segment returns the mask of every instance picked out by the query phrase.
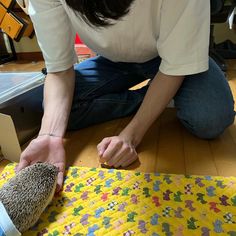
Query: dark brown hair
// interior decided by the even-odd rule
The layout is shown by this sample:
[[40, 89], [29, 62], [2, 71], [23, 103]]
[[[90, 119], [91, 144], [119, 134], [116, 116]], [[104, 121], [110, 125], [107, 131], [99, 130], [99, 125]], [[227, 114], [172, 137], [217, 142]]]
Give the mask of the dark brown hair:
[[112, 25], [111, 20], [118, 20], [124, 16], [128, 13], [131, 5], [134, 0], [66, 0], [66, 3], [74, 10], [79, 13], [79, 14], [88, 24], [99, 27], [103, 27], [107, 26]]

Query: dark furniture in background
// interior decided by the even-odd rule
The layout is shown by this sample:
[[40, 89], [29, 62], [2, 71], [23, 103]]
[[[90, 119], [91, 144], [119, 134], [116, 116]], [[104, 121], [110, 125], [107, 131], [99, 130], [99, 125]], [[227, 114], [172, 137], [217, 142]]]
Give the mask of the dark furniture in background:
[[[217, 23], [225, 23], [234, 10], [234, 9], [236, 6], [236, 0], [231, 0], [227, 1], [223, 0], [211, 0], [211, 24], [210, 45], [210, 56], [213, 58], [223, 71], [225, 71], [227, 70], [227, 66], [224, 58], [219, 51], [218, 49], [217, 51], [217, 45], [215, 44], [214, 37], [214, 24]], [[230, 50], [230, 49], [231, 48], [227, 49]]]
[[[13, 40], [6, 34], [0, 29], [0, 64], [3, 64], [13, 60], [16, 60], [17, 58], [16, 52], [14, 47]], [[8, 42], [11, 50], [11, 52], [8, 52], [6, 44], [6, 38]]]
[[[1, 45], [0, 50], [1, 48], [0, 55], [0, 64], [16, 59], [16, 55], [13, 40], [18, 42], [21, 38], [26, 36], [32, 38], [34, 34], [33, 24], [32, 23], [28, 15], [25, 14], [25, 13], [17, 3], [16, 0], [0, 0], [0, 39]], [[5, 40], [3, 39], [7, 39], [9, 46], [10, 44], [11, 51], [8, 56], [6, 52]], [[7, 36], [3, 37], [4, 33]]]

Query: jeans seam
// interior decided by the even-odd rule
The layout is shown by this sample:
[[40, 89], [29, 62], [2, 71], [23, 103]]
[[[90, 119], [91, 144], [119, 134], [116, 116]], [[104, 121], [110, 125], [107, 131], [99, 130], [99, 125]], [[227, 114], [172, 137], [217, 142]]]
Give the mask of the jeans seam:
[[[112, 100], [108, 99], [99, 99], [99, 102], [101, 102], [113, 103], [118, 104], [125, 104], [134, 103], [132, 102], [136, 100], [133, 100], [135, 99], [123, 102], [119, 102], [121, 101], [117, 102], [117, 100], [114, 100], [110, 99]], [[94, 100], [95, 104], [97, 101]]]

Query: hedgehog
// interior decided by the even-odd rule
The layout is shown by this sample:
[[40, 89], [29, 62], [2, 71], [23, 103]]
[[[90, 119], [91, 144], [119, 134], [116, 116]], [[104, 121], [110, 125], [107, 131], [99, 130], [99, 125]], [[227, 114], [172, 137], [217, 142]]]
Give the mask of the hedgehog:
[[50, 164], [44, 163], [36, 163], [36, 164], [29, 166], [22, 170], [6, 183], [3, 186], [0, 190], [0, 201], [3, 205], [16, 228], [22, 233], [26, 231], [36, 223], [42, 213], [51, 201], [54, 195], [56, 187], [58, 170], [55, 166]]

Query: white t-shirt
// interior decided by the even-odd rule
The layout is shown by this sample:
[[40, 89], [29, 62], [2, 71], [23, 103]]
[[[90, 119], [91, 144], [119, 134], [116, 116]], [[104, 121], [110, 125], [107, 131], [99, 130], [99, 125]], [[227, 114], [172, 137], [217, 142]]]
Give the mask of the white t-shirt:
[[33, 21], [37, 38], [45, 60], [48, 72], [55, 72], [62, 71], [71, 67], [76, 61], [76, 55], [74, 49], [74, 41], [76, 31], [85, 44], [94, 51], [108, 59], [117, 62], [134, 62], [141, 63], [150, 60], [159, 55], [162, 59], [159, 70], [163, 73], [169, 75], [188, 75], [202, 72], [208, 70], [208, 55], [210, 24], [210, 0], [135, 0], [131, 7], [130, 12], [115, 24], [106, 28], [100, 28], [92, 27], [85, 23], [78, 14], [69, 7], [64, 0], [30, 0], [29, 9], [29, 13]]

